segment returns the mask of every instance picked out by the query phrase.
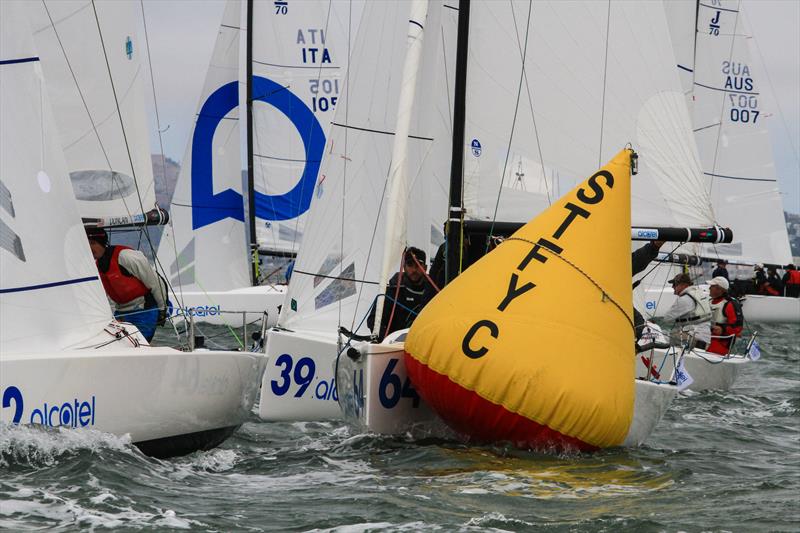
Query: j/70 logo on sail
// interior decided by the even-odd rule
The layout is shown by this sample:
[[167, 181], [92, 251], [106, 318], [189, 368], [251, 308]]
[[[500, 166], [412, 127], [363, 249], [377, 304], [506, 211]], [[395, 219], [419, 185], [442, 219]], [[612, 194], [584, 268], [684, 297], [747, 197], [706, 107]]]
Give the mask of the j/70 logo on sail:
[[[305, 164], [302, 175], [296, 185], [283, 195], [271, 195], [255, 192], [255, 215], [266, 220], [287, 220], [295, 218], [307, 211], [310, 205], [325, 145], [325, 135], [317, 119], [305, 103], [287, 88], [261, 76], [254, 76], [252, 82], [254, 100], [264, 102], [276, 108], [287, 117], [296, 129], [303, 143], [305, 151]], [[204, 103], [198, 116], [192, 141], [192, 228], [195, 230], [228, 218], [244, 221], [244, 206], [242, 194], [229, 188], [215, 194], [213, 183], [213, 152], [212, 148], [215, 131], [227, 114], [238, 107], [238, 82], [234, 81], [222, 86], [212, 93]]]

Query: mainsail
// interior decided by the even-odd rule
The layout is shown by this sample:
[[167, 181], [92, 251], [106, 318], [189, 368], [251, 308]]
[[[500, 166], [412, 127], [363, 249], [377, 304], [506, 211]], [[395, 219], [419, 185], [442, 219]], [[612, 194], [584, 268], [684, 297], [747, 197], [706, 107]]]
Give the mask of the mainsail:
[[0, 2], [0, 145], [0, 332], [0, 353], [59, 351], [88, 338], [102, 330], [111, 321], [111, 311], [89, 250], [74, 197], [43, 78], [39, 60], [22, 6], [16, 2]]
[[[333, 333], [338, 323], [354, 329], [368, 312], [378, 293], [387, 219], [386, 190], [391, 163], [401, 87], [400, 81], [406, 53], [412, 3], [389, 3], [373, 2], [366, 5], [348, 70], [347, 81], [337, 107], [320, 173], [322, 182], [318, 184], [287, 298], [279, 320], [279, 325]], [[439, 231], [436, 245], [441, 241], [441, 229], [446, 213], [446, 183], [449, 166], [438, 164], [447, 152], [434, 142], [441, 139], [447, 145], [448, 135], [437, 136], [450, 125], [450, 113], [445, 105], [436, 105], [448, 101], [448, 87], [444, 78], [437, 79], [447, 61], [452, 66], [454, 48], [443, 48], [439, 17], [456, 18], [434, 1], [428, 10], [427, 19], [418, 23], [436, 29], [436, 37], [424, 40], [416, 94], [425, 94], [410, 111], [407, 165], [409, 172], [408, 192], [404, 200], [415, 207], [405, 227], [407, 243], [425, 249], [431, 250], [432, 229]]]
[[250, 286], [241, 168], [239, 109], [239, 57], [241, 2], [229, 1], [226, 6], [204, 85], [196, 120], [186, 150], [171, 206], [172, 224], [164, 230], [157, 255], [159, 262], [168, 274], [170, 282], [183, 290], [220, 291]]
[[[464, 148], [464, 202], [466, 219], [525, 221], [549, 205], [558, 190], [570, 188], [629, 142], [639, 151], [639, 174], [632, 187], [632, 219], [637, 226], [708, 226], [715, 222], [706, 179], [701, 170], [661, 4], [613, 2], [472, 2]], [[288, 301], [280, 320], [282, 326], [325, 330], [337, 323], [356, 328], [376, 297], [388, 205], [387, 175], [391, 161], [392, 136], [396, 122], [398, 83], [406, 45], [404, 20], [410, 7], [367, 6], [350, 65], [349, 82], [339, 106], [323, 164], [324, 189], [311, 208], [304, 243], [312, 243], [300, 253]], [[417, 94], [426, 95], [415, 100], [407, 158], [410, 185], [404, 202], [410, 207], [405, 244], [429, 249], [431, 225], [438, 229], [446, 214], [446, 182], [450, 167], [456, 4], [432, 2], [425, 28], [438, 36], [424, 41]], [[525, 192], [511, 187], [516, 173], [540, 177]]]
[[305, 226], [306, 214], [317, 186], [324, 187], [324, 181], [319, 170], [335, 108], [344, 88], [350, 44], [354, 40], [363, 8], [362, 1], [305, 0], [279, 3], [250, 2], [252, 26], [252, 55], [249, 59], [252, 70], [252, 175], [257, 243], [262, 250], [270, 252], [297, 252]]
[[143, 85], [144, 71], [139, 58], [144, 46], [136, 36], [138, 2], [124, 0], [112, 2], [92, 2], [84, 0], [44, 0], [26, 3], [41, 59], [42, 66], [73, 188], [82, 218], [102, 218], [111, 226], [115, 217], [137, 222], [145, 220], [143, 213], [155, 207], [155, 194], [150, 154]]
[[[639, 175], [632, 185], [633, 225], [706, 226], [714, 222], [706, 185], [690, 130], [691, 126], [677, 74], [666, 21], [660, 4], [649, 2], [513, 2], [473, 2], [470, 20], [470, 53], [468, 70], [465, 175], [465, 201], [469, 216], [524, 221], [555, 198], [557, 190], [568, 190], [629, 142], [640, 155]], [[540, 176], [538, 203], [531, 204], [528, 212], [503, 211], [503, 203], [520, 194], [507, 188], [513, 172]], [[555, 172], [561, 180], [551, 179]]]
[[784, 264], [792, 261], [767, 124], [775, 118], [767, 85], [764, 81], [762, 66], [752, 53], [753, 39], [739, 0], [719, 0], [714, 2], [664, 2], [678, 59], [677, 66], [687, 92], [693, 116], [693, 126], [704, 173], [709, 179], [708, 191], [718, 223], [733, 229], [734, 241], [731, 245], [716, 245], [705, 250], [705, 255], [752, 263], [760, 262]]

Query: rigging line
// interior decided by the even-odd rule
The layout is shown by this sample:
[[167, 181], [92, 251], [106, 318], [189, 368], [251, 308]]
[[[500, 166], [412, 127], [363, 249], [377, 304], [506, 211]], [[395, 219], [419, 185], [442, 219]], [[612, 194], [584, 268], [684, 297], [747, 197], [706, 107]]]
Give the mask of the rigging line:
[[109, 171], [113, 172], [112, 166], [106, 150], [100, 137], [95, 123], [90, 111], [84, 95], [76, 76], [71, 63], [62, 42], [58, 31], [45, 1], [41, 0], [46, 13], [49, 19], [63, 56], [66, 62], [76, 88], [80, 97], [85, 110], [91, 124], [101, 150], [108, 166]]
[[[41, 1], [52, 27], [65, 61], [67, 65], [87, 116], [97, 139], [101, 151], [108, 167], [112, 183], [112, 187], [116, 187], [117, 192], [122, 198], [120, 185], [114, 177], [114, 172], [106, 149], [100, 136], [97, 128], [97, 124], [91, 114], [87, 102], [65, 49], [62, 41], [45, 0]], [[122, 203], [125, 208], [127, 215], [132, 218], [132, 214], [127, 204], [123, 197]], [[138, 185], [135, 180], [134, 174], [134, 181], [137, 186], [138, 193]], [[133, 167], [131, 167], [132, 174], [134, 172]], [[94, 10], [94, 4], [92, 0], [92, 6]], [[102, 34], [100, 36], [102, 45]], [[143, 207], [141, 213], [144, 214]]]
[[[536, 121], [533, 103], [533, 98], [527, 74], [527, 70], [524, 71], [526, 91], [528, 96], [528, 101], [531, 112], [531, 116], [536, 140], [538, 154], [542, 169], [542, 174], [548, 200], [548, 205], [552, 205], [552, 200], [543, 156], [540, 138], [538, 132], [538, 127]], [[512, 15], [513, 13], [513, 5], [512, 7]], [[516, 28], [516, 22], [515, 24], [515, 30]]]
[[[345, 122], [349, 123], [349, 104], [351, 61], [352, 29], [352, 0], [348, 3], [348, 18], [347, 65], [345, 72], [345, 83], [343, 89], [345, 89]], [[347, 181], [347, 174], [349, 159], [347, 156], [348, 152], [348, 128], [344, 129], [344, 152], [342, 180], [342, 210], [340, 238], [340, 246], [339, 250], [343, 258], [345, 227], [345, 197]], [[337, 325], [341, 327], [342, 321], [342, 298], [337, 301]], [[361, 295], [361, 290], [360, 288], [350, 328], [352, 330], [355, 323], [356, 314]], [[340, 275], [343, 274], [343, 269], [340, 261]], [[333, 148], [331, 144], [331, 153]], [[370, 251], [372, 245], [370, 242]]]
[[452, 110], [453, 105], [450, 98], [450, 93], [449, 78], [447, 66], [447, 51], [443, 25], [440, 26], [440, 31], [442, 43], [442, 60], [444, 69], [447, 100], [448, 122], [450, 129], [450, 133], [452, 134], [453, 123]]
[[[490, 229], [490, 234], [492, 233], [496, 222], [500, 199], [502, 194], [503, 184], [511, 150], [511, 145], [514, 137], [515, 129], [521, 96], [523, 81], [525, 77], [525, 64], [527, 53], [528, 40], [530, 33], [530, 22], [532, 10], [532, 0], [529, 0], [529, 5], [523, 53], [521, 59], [521, 68], [513, 118], [505, 156], [498, 192]], [[484, 253], [488, 253], [489, 245], [489, 241], [487, 240]], [[514, 13], [513, 4], [511, 4], [512, 17]], [[514, 25], [517, 26], [515, 15], [514, 17]]]
[[[92, 0], [92, 7], [95, 19], [106, 66], [119, 119], [126, 150], [131, 167], [131, 171], [136, 191], [138, 203], [143, 215], [145, 211], [140, 190], [127, 136], [116, 91], [116, 87], [114, 83], [106, 48], [96, 9], [95, 0]], [[160, 264], [157, 257], [157, 252], [154, 246], [147, 226], [143, 226], [139, 229], [144, 235], [148, 243], [151, 254], [159, 268], [166, 273], [166, 272]], [[128, 211], [127, 203], [123, 202], [123, 203]]]
[[603, 88], [601, 108], [600, 139], [598, 161], [598, 168], [602, 168], [602, 154], [603, 142], [604, 122], [605, 102], [607, 81], [608, 61], [608, 49], [610, 38], [610, 22], [611, 0], [608, 0], [606, 36], [603, 81]]
[[[733, 33], [728, 56], [728, 62], [732, 61], [734, 47], [736, 40], [736, 31], [738, 27], [739, 17], [739, 12], [738, 10], [741, 6], [741, 0], [738, 1]], [[719, 154], [719, 150], [722, 130], [722, 125], [721, 125], [717, 132], [713, 161], [711, 171], [712, 175], [717, 173], [717, 162]], [[728, 93], [723, 93], [721, 98], [720, 115], [719, 122], [722, 124], [723, 122], [725, 111], [725, 103]], [[713, 175], [709, 185], [708, 191], [709, 197], [712, 193], [715, 181]]]
[[632, 328], [635, 329], [634, 323], [632, 319], [619, 303], [596, 281], [579, 267], [568, 259], [563, 256], [559, 253], [545, 245], [520, 237], [510, 237], [503, 240], [503, 242], [514, 241], [521, 241], [536, 246], [540, 246], [540, 250], [546, 250], [574, 269], [601, 291], [604, 299], [608, 299], [622, 314], [626, 319]]
[[375, 285], [379, 285], [379, 282], [374, 281], [370, 281], [363, 279], [353, 278], [349, 278], [341, 276], [336, 276], [324, 275], [317, 273], [310, 272], [301, 270], [293, 270], [293, 274], [297, 273], [310, 276], [315, 278], [319, 278], [335, 280], [342, 281], [349, 281], [358, 283], [363, 284]]
[[[150, 74], [156, 122], [157, 127], [161, 160], [162, 174], [162, 179], [166, 179], [166, 166], [158, 105], [157, 95], [155, 85], [151, 53], [149, 45], [149, 38], [143, 1], [144, 0], [140, 0], [140, 5], [142, 16], [146, 49], [148, 61], [148, 66]], [[165, 269], [161, 264], [157, 253], [154, 252], [153, 257], [157, 267], [163, 272], [168, 289], [176, 298], [181, 306], [185, 308], [183, 298], [181, 276], [181, 266], [178, 262], [177, 246], [175, 242], [175, 233], [173, 228], [171, 235], [176, 253], [177, 279], [180, 292], [180, 298], [178, 298]], [[170, 226], [172, 226], [172, 220], [170, 220]]]

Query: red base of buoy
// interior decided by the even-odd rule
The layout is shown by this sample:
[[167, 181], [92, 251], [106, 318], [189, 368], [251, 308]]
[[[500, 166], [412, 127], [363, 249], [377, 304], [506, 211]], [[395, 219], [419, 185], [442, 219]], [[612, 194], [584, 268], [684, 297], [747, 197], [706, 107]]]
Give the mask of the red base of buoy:
[[405, 364], [408, 375], [415, 388], [424, 400], [452, 429], [473, 441], [482, 442], [511, 442], [515, 447], [526, 449], [565, 451], [595, 451], [599, 448], [572, 437], [564, 435], [546, 426], [533, 421], [487, 400], [455, 383], [447, 376], [430, 369], [405, 351]]

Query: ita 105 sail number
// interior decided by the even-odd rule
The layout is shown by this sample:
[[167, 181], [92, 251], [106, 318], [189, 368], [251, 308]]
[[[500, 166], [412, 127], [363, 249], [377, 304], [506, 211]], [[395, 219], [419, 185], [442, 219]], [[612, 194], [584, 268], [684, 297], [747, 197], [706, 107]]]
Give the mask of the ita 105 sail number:
[[333, 109], [338, 101], [339, 87], [339, 80], [335, 78], [331, 79], [313, 79], [309, 80], [309, 88], [312, 95], [312, 112], [326, 112]]

